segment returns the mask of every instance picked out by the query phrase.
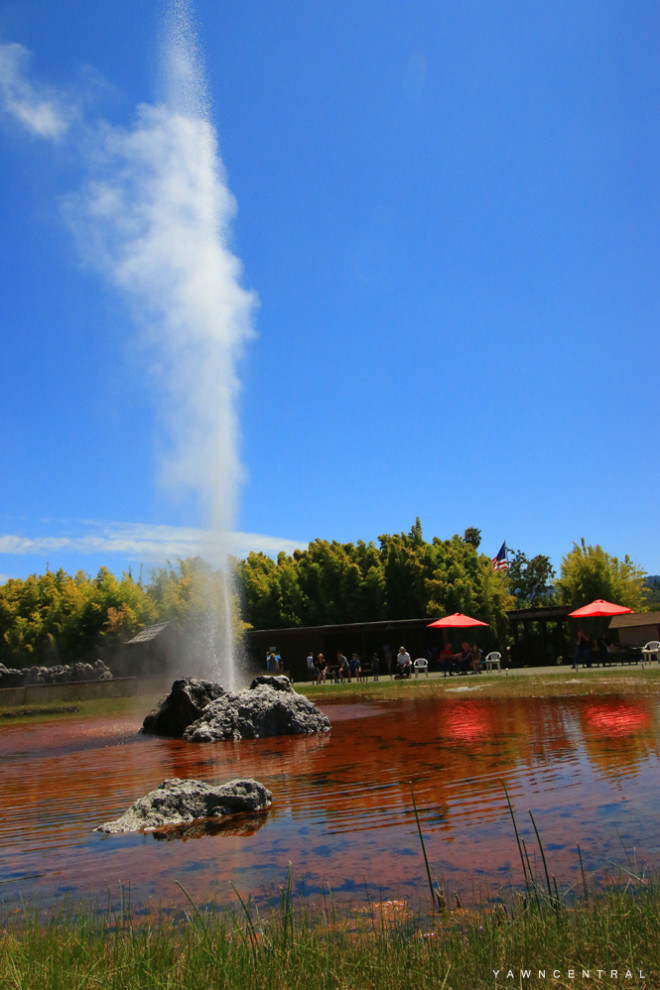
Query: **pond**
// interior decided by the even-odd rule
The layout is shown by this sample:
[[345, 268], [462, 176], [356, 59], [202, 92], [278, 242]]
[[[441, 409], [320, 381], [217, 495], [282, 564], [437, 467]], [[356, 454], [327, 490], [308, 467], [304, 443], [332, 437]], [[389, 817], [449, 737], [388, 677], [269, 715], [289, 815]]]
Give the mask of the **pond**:
[[[638, 860], [657, 867], [660, 850], [657, 819], [659, 709], [656, 698], [607, 696], [564, 699], [485, 700], [458, 690], [442, 698], [321, 704], [334, 725], [331, 734], [200, 745], [142, 736], [137, 733], [144, 713], [96, 720], [56, 720], [3, 727], [0, 736], [0, 900], [10, 907], [22, 897], [49, 907], [69, 897], [116, 901], [123, 889], [136, 909], [182, 905], [185, 890], [197, 904], [237, 905], [237, 894], [263, 901], [285, 883], [290, 863], [295, 893], [312, 897], [331, 891], [335, 900], [368, 901], [408, 897], [417, 904], [427, 895], [427, 879], [411, 798], [411, 780], [431, 868], [448, 893], [467, 899], [490, 897], [523, 877], [504, 787], [508, 792], [532, 862], [539, 856], [529, 813], [532, 809], [551, 871], [563, 885], [580, 879], [578, 842], [585, 869], [599, 875]], [[273, 791], [273, 805], [268, 814], [212, 834], [162, 841], [151, 835], [104, 835], [92, 829], [120, 815], [133, 801], [170, 776], [223, 782], [235, 777], [256, 777]]]

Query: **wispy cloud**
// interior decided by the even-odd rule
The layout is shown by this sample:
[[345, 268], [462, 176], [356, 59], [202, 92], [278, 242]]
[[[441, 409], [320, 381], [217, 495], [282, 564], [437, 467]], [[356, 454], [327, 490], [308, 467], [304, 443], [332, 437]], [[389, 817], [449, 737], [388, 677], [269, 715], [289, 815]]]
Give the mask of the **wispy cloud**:
[[45, 139], [60, 140], [68, 130], [76, 114], [74, 106], [66, 101], [62, 95], [29, 79], [28, 64], [31, 57], [30, 52], [19, 43], [0, 43], [0, 107], [33, 135]]
[[0, 554], [21, 556], [30, 555], [76, 554], [82, 557], [101, 554], [122, 556], [127, 559], [147, 563], [155, 563], [200, 555], [217, 566], [227, 550], [242, 560], [251, 552], [261, 552], [274, 557], [280, 552], [291, 553], [294, 549], [306, 547], [306, 542], [253, 533], [233, 532], [220, 540], [217, 535], [201, 529], [148, 524], [108, 522], [104, 523], [90, 521], [76, 525], [75, 532], [30, 536], [0, 532]]

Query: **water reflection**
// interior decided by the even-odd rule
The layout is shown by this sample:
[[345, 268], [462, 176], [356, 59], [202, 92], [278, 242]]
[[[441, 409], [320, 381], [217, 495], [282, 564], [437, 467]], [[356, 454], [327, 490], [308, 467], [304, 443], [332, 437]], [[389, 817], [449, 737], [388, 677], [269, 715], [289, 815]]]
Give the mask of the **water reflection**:
[[[298, 892], [312, 893], [332, 888], [336, 897], [423, 897], [426, 881], [411, 799], [411, 781], [432, 868], [441, 880], [469, 893], [476, 884], [487, 892], [518, 876], [518, 856], [503, 785], [511, 797], [520, 831], [532, 850], [536, 844], [527, 809], [532, 809], [555, 874], [569, 879], [578, 869], [577, 841], [588, 870], [622, 858], [622, 846], [641, 848], [651, 861], [660, 851], [655, 843], [654, 789], [658, 767], [658, 705], [651, 697], [487, 701], [472, 697], [449, 697], [439, 700], [398, 700], [390, 704], [324, 705], [334, 725], [331, 734], [202, 745], [138, 736], [139, 718], [126, 717], [92, 723], [55, 722], [4, 728], [0, 740], [0, 872], [0, 895], [7, 902], [22, 893], [56, 900], [64, 891], [87, 895], [130, 879], [133, 903], [155, 899], [172, 904], [179, 895], [178, 880], [197, 901], [235, 902], [233, 887], [254, 894], [281, 882], [291, 861]], [[100, 836], [91, 829], [121, 815], [134, 800], [169, 777], [189, 777], [220, 782], [236, 777], [257, 777], [274, 793], [269, 815], [210, 833], [207, 828], [168, 832], [166, 843], [151, 836]]]
[[157, 841], [168, 841], [179, 840], [186, 841], [200, 838], [204, 836], [233, 835], [248, 836], [253, 835], [265, 825], [268, 817], [268, 810], [257, 813], [237, 815], [226, 821], [207, 819], [175, 825], [165, 826], [151, 831], [150, 835]]

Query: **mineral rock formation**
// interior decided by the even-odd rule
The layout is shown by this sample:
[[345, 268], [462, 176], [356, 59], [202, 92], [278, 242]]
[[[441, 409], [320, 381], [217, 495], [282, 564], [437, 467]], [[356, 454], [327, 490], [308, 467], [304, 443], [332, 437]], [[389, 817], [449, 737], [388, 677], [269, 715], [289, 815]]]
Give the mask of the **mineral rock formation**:
[[[236, 694], [228, 692], [208, 705], [197, 720], [187, 727], [183, 735], [186, 740], [193, 742], [213, 742], [228, 739], [235, 740], [283, 735], [295, 735], [330, 731], [330, 721], [317, 705], [304, 696], [296, 693], [290, 685], [287, 689], [282, 684], [258, 683]], [[288, 681], [284, 677], [271, 678], [277, 682]]]
[[236, 779], [222, 785], [214, 785], [191, 779], [170, 778], [166, 780], [155, 789], [133, 803], [121, 817], [98, 827], [96, 831], [115, 833], [138, 831], [152, 831], [169, 826], [176, 826], [203, 819], [217, 820], [226, 816], [266, 810], [272, 804], [272, 794], [264, 785], [253, 779]]
[[254, 689], [260, 685], [265, 684], [270, 686], [274, 689], [291, 693], [295, 693], [294, 689], [288, 677], [284, 675], [257, 675], [250, 684], [250, 690]]
[[218, 684], [194, 679], [175, 680], [170, 694], [144, 720], [142, 732], [184, 739], [194, 742], [211, 742], [229, 739], [257, 738], [280, 735], [298, 735], [330, 731], [330, 720], [312, 701], [296, 693], [287, 677], [260, 675], [252, 681], [250, 688], [237, 693], [227, 692]]
[[70, 665], [36, 666], [20, 669], [8, 668], [0, 663], [0, 687], [11, 687], [35, 684], [61, 683], [83, 681], [112, 680], [112, 671], [99, 659], [93, 663], [79, 662]]
[[169, 695], [144, 718], [142, 732], [172, 738], [181, 738], [186, 727], [196, 720], [209, 703], [224, 694], [224, 688], [218, 683], [191, 678], [174, 681]]

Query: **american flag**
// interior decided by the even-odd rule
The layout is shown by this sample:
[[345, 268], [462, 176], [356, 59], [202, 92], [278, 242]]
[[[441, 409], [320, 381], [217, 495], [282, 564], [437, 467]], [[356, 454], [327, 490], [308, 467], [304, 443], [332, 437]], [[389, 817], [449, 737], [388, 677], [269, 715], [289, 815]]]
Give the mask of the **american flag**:
[[505, 541], [501, 547], [496, 556], [492, 558], [493, 570], [502, 570], [507, 568], [506, 553], [507, 549]]

